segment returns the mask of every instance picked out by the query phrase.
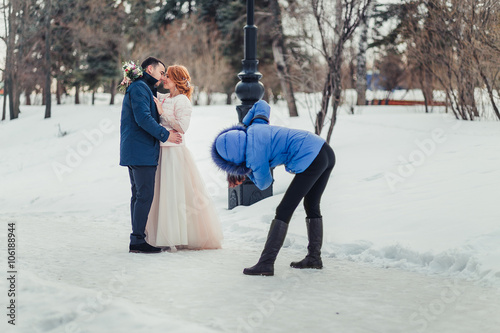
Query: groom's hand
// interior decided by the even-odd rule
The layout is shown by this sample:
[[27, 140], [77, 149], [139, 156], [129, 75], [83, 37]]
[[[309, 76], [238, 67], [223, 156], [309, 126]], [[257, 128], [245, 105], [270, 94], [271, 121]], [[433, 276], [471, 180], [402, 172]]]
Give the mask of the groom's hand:
[[182, 143], [182, 138], [180, 134], [176, 131], [175, 130], [171, 130], [170, 133], [169, 138], [168, 136], [167, 142], [178, 144]]

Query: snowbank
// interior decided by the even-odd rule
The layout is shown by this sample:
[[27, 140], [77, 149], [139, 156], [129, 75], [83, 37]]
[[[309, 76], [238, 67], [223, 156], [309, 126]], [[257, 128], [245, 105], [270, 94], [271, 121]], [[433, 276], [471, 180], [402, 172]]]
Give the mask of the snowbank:
[[[277, 262], [276, 279], [255, 280], [241, 275], [242, 268], [253, 265], [260, 253], [275, 209], [293, 176], [279, 168], [275, 170], [274, 196], [251, 206], [227, 210], [227, 189], [225, 181], [210, 160], [209, 145], [218, 130], [237, 121], [236, 111], [230, 106], [201, 106], [194, 109], [191, 126], [186, 139], [206, 182], [221, 217], [225, 236], [224, 249], [219, 251], [180, 252], [159, 257], [134, 256], [127, 253], [130, 187], [126, 169], [118, 165], [120, 106], [54, 105], [53, 118], [43, 120], [43, 106], [22, 107], [20, 119], [0, 123], [0, 221], [18, 224], [20, 322], [29, 323], [26, 332], [93, 332], [167, 330], [186, 332], [250, 332], [265, 326], [271, 332], [280, 332], [282, 328], [326, 328], [354, 332], [368, 332], [372, 324], [361, 321], [354, 329], [351, 324], [360, 318], [353, 315], [356, 311], [366, 318], [383, 318], [396, 308], [403, 309], [395, 320], [376, 321], [380, 330], [457, 332], [457, 328], [485, 325], [484, 330], [493, 332], [492, 316], [487, 316], [481, 306], [488, 303], [489, 312], [500, 309], [497, 292], [500, 287], [500, 213], [497, 206], [500, 189], [500, 134], [498, 122], [460, 122], [445, 114], [425, 114], [417, 107], [370, 106], [357, 109], [354, 115], [340, 114], [331, 143], [337, 156], [337, 163], [323, 198], [325, 270], [316, 272], [289, 271], [288, 263], [304, 255], [307, 242], [303, 207], [298, 208], [291, 222], [289, 234]], [[434, 320], [420, 321], [418, 306], [432, 304], [439, 292], [450, 289], [439, 279], [434, 290], [420, 295], [431, 276], [456, 280], [472, 299], [483, 299], [472, 307], [453, 307], [453, 326], [441, 326]], [[407, 297], [413, 301], [390, 299], [397, 305], [370, 313], [382, 296], [393, 293], [377, 282], [389, 278], [395, 289], [403, 292], [405, 286], [393, 281], [415, 279], [417, 285]], [[313, 127], [303, 107], [300, 118], [290, 119], [281, 104], [272, 108], [272, 124], [308, 129]], [[339, 289], [356, 285], [354, 276], [369, 274], [359, 285], [363, 292], [358, 303]], [[319, 299], [331, 305], [329, 315], [314, 311]], [[307, 315], [297, 327], [291, 319], [300, 313]], [[347, 308], [350, 316], [334, 319]], [[6, 228], [1, 228], [0, 237], [6, 239]], [[375, 296], [373, 288], [383, 290]], [[379, 271], [378, 267], [397, 269]], [[408, 272], [424, 273], [417, 277]]]

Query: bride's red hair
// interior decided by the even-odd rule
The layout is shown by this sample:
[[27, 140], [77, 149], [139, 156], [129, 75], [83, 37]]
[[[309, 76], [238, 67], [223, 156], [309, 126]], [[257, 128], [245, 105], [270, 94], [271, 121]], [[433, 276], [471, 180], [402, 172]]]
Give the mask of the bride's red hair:
[[180, 93], [185, 95], [191, 100], [192, 93], [194, 89], [191, 84], [191, 78], [187, 68], [181, 65], [174, 65], [167, 68], [167, 74], [169, 79], [173, 81]]

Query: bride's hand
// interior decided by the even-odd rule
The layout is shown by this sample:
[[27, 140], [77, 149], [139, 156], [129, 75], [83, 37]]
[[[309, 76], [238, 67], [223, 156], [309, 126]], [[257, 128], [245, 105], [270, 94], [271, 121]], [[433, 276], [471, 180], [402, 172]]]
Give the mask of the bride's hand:
[[161, 103], [158, 98], [153, 96], [155, 103], [157, 107], [158, 112], [160, 116], [163, 114], [162, 103], [164, 101], [164, 99]]
[[170, 134], [167, 140], [167, 142], [178, 144], [182, 143], [182, 138], [180, 134], [176, 131], [174, 130], [169, 130]]
[[120, 84], [121, 85], [129, 87], [128, 86], [130, 85], [131, 81], [128, 77], [124, 77]]

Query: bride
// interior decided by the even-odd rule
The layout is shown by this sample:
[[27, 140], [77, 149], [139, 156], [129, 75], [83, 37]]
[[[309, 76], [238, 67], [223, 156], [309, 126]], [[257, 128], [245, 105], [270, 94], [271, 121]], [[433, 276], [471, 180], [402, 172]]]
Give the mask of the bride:
[[[154, 197], [146, 227], [146, 239], [149, 244], [159, 247], [170, 247], [171, 251], [179, 249], [220, 249], [223, 238], [219, 221], [210, 197], [190, 152], [185, 145], [184, 137], [181, 144], [161, 143], [159, 162], [156, 173], [155, 182]], [[168, 68], [162, 80], [164, 87], [170, 90], [170, 94], [159, 94], [155, 100], [160, 116], [160, 123], [168, 130], [178, 131], [183, 137], [189, 126], [192, 110], [191, 97], [193, 89], [190, 84], [190, 75], [184, 66], [175, 65]]]

